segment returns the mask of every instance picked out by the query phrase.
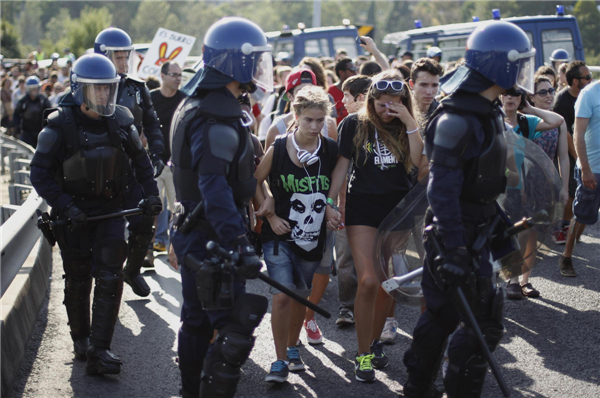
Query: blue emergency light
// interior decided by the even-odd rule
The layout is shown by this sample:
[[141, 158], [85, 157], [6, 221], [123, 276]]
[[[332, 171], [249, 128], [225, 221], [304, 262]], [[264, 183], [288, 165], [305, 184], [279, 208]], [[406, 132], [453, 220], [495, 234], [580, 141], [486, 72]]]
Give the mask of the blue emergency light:
[[415, 25], [415, 28], [420, 29], [418, 28], [422, 28], [422, 24], [421, 20], [416, 20], [414, 21]]
[[564, 5], [556, 5], [556, 10], [557, 16], [564, 16]]
[[492, 12], [494, 21], [495, 20], [499, 20], [501, 19], [500, 10], [498, 9], [493, 9]]
[[479, 17], [477, 16], [473, 16], [472, 19], [473, 22], [479, 22]]

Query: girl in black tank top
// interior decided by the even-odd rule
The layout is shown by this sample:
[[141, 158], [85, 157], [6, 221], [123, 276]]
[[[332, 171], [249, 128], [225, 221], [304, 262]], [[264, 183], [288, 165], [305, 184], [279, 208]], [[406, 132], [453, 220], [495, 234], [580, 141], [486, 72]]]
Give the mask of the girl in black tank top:
[[[289, 135], [278, 138], [268, 150], [256, 171], [257, 185], [256, 200], [261, 207], [257, 213], [267, 218], [261, 229], [261, 237], [269, 276], [306, 298], [310, 295], [313, 277], [322, 257], [325, 238], [325, 211], [332, 172], [337, 158], [337, 144], [332, 140], [320, 134], [331, 106], [325, 92], [317, 86], [307, 86], [297, 93], [292, 104], [296, 119], [296, 126]], [[273, 294], [272, 325], [277, 357], [265, 381], [283, 382], [287, 377], [282, 369], [303, 370], [303, 365], [296, 345], [304, 319], [305, 308], [275, 289], [270, 289]], [[263, 182], [269, 177], [270, 192], [263, 192]]]

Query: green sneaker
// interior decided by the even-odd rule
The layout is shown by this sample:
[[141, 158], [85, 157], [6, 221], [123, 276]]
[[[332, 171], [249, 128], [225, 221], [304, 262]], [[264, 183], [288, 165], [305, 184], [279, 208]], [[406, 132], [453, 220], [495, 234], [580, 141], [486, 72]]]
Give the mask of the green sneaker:
[[375, 379], [375, 374], [372, 363], [374, 356], [373, 354], [367, 354], [363, 353], [355, 358], [355, 377], [357, 381], [364, 382], [373, 382]]

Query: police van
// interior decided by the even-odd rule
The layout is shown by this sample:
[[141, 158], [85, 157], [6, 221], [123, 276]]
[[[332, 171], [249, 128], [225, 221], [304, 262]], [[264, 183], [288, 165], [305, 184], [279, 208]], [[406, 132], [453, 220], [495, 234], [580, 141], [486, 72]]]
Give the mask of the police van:
[[350, 24], [349, 20], [345, 19], [342, 26], [338, 26], [314, 28], [306, 28], [303, 23], [298, 23], [298, 29], [291, 30], [286, 25], [282, 31], [268, 32], [266, 34], [268, 41], [273, 47], [273, 54], [276, 59], [293, 66], [298, 65], [303, 57], [334, 57], [336, 52], [341, 49], [345, 50], [349, 57], [354, 59], [357, 55], [361, 55], [365, 52], [356, 41], [356, 36], [364, 36], [368, 34], [372, 31], [373, 27], [369, 26], [355, 26]]
[[[504, 18], [501, 20], [513, 23], [524, 30], [536, 51], [535, 63], [537, 67], [546, 64], [551, 65], [550, 56], [555, 49], [563, 49], [568, 52], [572, 60], [585, 60], [583, 45], [576, 18], [570, 15], [564, 15], [564, 7], [559, 5], [556, 15], [542, 16], [531, 16]], [[437, 46], [442, 50], [442, 62], [456, 61], [464, 56], [467, 40], [471, 32], [480, 24], [488, 21], [478, 21], [478, 17], [473, 17], [474, 22], [426, 27], [420, 27], [420, 21], [415, 21], [416, 29], [388, 34], [384, 38], [382, 42], [395, 45], [398, 56], [409, 49], [413, 54], [413, 59], [424, 58], [428, 47]], [[496, 8], [493, 12], [493, 20], [500, 20], [500, 11]]]

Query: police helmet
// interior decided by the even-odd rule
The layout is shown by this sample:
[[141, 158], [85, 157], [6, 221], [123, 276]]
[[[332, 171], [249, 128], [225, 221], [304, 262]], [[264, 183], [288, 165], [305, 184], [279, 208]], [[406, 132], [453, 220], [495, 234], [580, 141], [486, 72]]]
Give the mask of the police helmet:
[[427, 57], [430, 58], [437, 57], [435, 56], [440, 57], [440, 62], [441, 60], [442, 55], [442, 51], [439, 47], [435, 46], [431, 46], [433, 47], [429, 47], [426, 53]]
[[31, 76], [26, 79], [25, 84], [25, 88], [27, 93], [35, 97], [39, 94], [39, 90], [41, 85], [40, 79], [36, 76]]
[[53, 54], [52, 52], [51, 59], [51, 60], [55, 61], [59, 59], [60, 57], [60, 55], [58, 53], [54, 52]]
[[206, 33], [204, 41], [203, 57], [204, 65], [215, 69], [241, 83], [250, 84], [250, 91], [254, 91], [256, 85], [267, 92], [273, 91], [273, 75], [272, 48], [268, 43], [265, 34], [259, 26], [247, 19], [236, 17], [228, 17], [220, 20], [212, 25]]
[[555, 62], [564, 62], [568, 63], [570, 61], [570, 57], [568, 52], [566, 50], [562, 49], [557, 49], [552, 52], [552, 53], [550, 57], [550, 61]]
[[533, 47], [524, 31], [513, 23], [502, 21], [492, 21], [480, 25], [472, 32], [467, 41], [465, 57], [467, 66], [475, 70], [500, 87], [508, 89], [516, 85], [528, 93], [533, 95], [534, 83], [535, 55], [536, 51]]
[[95, 39], [94, 50], [95, 53], [102, 54], [108, 57], [114, 64], [119, 74], [125, 74], [131, 72], [133, 69], [133, 52], [134, 48], [130, 36], [124, 31], [117, 28], [111, 27], [100, 32]]
[[114, 113], [117, 96], [118, 86], [120, 79], [112, 62], [102, 55], [96, 54], [89, 54], [81, 57], [75, 62], [71, 70], [70, 78], [71, 92], [75, 102], [79, 105], [84, 104], [91, 110], [103, 116], [109, 116]]

